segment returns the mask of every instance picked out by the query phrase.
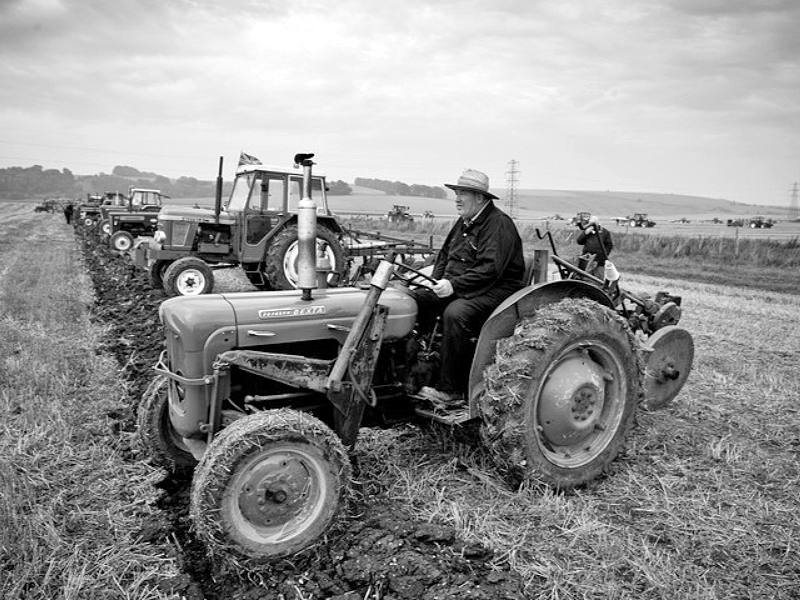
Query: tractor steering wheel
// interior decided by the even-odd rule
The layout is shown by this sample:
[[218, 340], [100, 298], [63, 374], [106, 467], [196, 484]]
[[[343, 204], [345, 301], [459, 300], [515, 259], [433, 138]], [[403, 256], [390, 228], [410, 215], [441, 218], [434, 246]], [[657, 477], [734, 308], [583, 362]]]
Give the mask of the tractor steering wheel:
[[414, 285], [431, 289], [429, 285], [414, 281], [418, 277], [423, 279], [435, 285], [437, 280], [418, 270], [403, 263], [395, 263], [394, 265], [396, 269], [404, 270], [412, 273], [417, 277], [399, 276], [407, 285]]

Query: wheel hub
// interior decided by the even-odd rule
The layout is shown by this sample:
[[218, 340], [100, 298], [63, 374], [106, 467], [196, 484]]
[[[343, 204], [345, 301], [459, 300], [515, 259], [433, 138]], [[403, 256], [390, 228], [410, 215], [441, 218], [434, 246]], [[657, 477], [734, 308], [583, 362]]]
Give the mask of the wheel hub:
[[201, 290], [204, 284], [204, 280], [203, 275], [196, 271], [190, 270], [182, 273], [178, 276], [177, 286], [176, 286], [182, 295], [188, 295], [197, 294], [199, 290]]
[[281, 456], [274, 456], [254, 466], [246, 475], [242, 481], [238, 498], [238, 504], [242, 514], [252, 525], [265, 527], [276, 527], [290, 522], [301, 514], [305, 508], [312, 479], [301, 461]]
[[538, 408], [541, 433], [549, 444], [560, 446], [568, 446], [579, 443], [593, 432], [603, 409], [605, 398], [605, 382], [606, 372], [585, 353], [573, 353], [561, 361], [549, 375], [541, 391]]

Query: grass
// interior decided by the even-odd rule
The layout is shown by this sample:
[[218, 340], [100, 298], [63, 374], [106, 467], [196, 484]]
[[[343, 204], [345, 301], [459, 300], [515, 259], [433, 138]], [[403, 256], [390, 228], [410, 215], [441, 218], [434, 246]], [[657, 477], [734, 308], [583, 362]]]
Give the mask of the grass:
[[794, 296], [643, 277], [630, 278], [636, 292], [664, 287], [684, 296], [685, 315], [682, 325], [693, 333], [696, 346], [694, 369], [684, 390], [670, 407], [659, 412], [641, 413], [625, 454], [614, 463], [609, 476], [574, 494], [562, 495], [538, 486], [513, 492], [503, 486], [485, 452], [443, 430], [425, 432], [412, 428], [389, 432], [364, 431], [358, 450], [364, 480], [391, 482], [388, 493], [413, 506], [422, 518], [441, 519], [453, 524], [464, 538], [484, 542], [494, 549], [498, 561], [508, 561], [525, 579], [528, 598], [658, 598], [756, 598], [787, 599], [800, 597], [800, 516], [796, 509], [800, 483], [800, 466], [797, 462], [800, 384], [795, 363], [800, 349], [800, 330], [790, 324], [800, 321], [800, 300]]
[[71, 230], [58, 215], [36, 215], [35, 221], [16, 205], [2, 205], [4, 212], [0, 232], [0, 468], [0, 597], [8, 600], [125, 598], [140, 600], [172, 597], [158, 590], [158, 582], [178, 574], [173, 552], [165, 540], [155, 544], [141, 541], [141, 531], [147, 520], [159, 517], [152, 505], [158, 473], [147, 467], [123, 459], [130, 446], [130, 435], [117, 431], [115, 417], [121, 410], [125, 390], [117, 378], [118, 364], [95, 352], [102, 332], [88, 320], [88, 307], [92, 304], [91, 286], [84, 272]]
[[[695, 337], [695, 364], [686, 386], [672, 405], [658, 412], [640, 413], [625, 452], [614, 462], [608, 476], [568, 496], [535, 486], [509, 490], [482, 449], [448, 430], [405, 427], [384, 431], [364, 429], [356, 449], [360, 480], [366, 492], [386, 493], [412, 508], [423, 519], [441, 519], [455, 526], [460, 537], [492, 547], [497, 563], [509, 563], [524, 579], [528, 599], [657, 599], [800, 598], [800, 514], [796, 509], [800, 490], [800, 418], [797, 358], [800, 353], [800, 299], [797, 295], [684, 280], [681, 263], [673, 263], [671, 274], [655, 277], [625, 273], [625, 283], [634, 293], [666, 289], [683, 296], [683, 325]], [[152, 507], [157, 472], [126, 459], [131, 434], [114, 429], [126, 388], [117, 378], [119, 365], [96, 352], [102, 332], [86, 316], [92, 293], [69, 230], [57, 216], [17, 212], [14, 204], [3, 204], [0, 231], [0, 588], [0, 597], [11, 599], [80, 598], [167, 598], [155, 582], [176, 576], [179, 554], [168, 540], [146, 541], [141, 530], [159, 514]]]

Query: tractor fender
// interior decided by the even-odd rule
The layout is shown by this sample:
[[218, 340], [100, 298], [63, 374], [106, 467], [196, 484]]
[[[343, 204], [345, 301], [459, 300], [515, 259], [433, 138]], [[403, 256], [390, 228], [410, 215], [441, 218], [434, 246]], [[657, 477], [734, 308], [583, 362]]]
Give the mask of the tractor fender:
[[566, 298], [586, 298], [613, 309], [614, 305], [610, 297], [597, 286], [580, 280], [567, 279], [541, 283], [526, 287], [513, 294], [497, 307], [484, 324], [480, 332], [472, 362], [469, 379], [469, 408], [471, 417], [479, 416], [476, 410], [477, 397], [481, 388], [483, 369], [494, 361], [496, 344], [498, 340], [511, 336], [517, 324], [523, 319], [533, 316], [538, 309]]

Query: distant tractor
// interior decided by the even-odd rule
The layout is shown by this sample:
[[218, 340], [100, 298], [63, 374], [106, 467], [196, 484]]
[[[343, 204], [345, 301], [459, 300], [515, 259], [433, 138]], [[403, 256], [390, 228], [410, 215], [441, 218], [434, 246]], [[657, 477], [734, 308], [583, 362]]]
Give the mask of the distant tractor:
[[49, 198], [42, 201], [42, 203], [38, 205], [34, 208], [34, 212], [41, 212], [54, 213], [62, 210], [62, 204], [58, 199]]
[[644, 213], [636, 213], [628, 218], [628, 224], [632, 227], [651, 228], [655, 226], [657, 223], [649, 218], [648, 214]]
[[102, 234], [109, 236], [109, 243], [112, 248], [120, 252], [126, 252], [132, 248], [136, 237], [143, 236], [150, 236], [154, 234], [157, 228], [157, 217], [165, 199], [170, 198], [156, 189], [130, 188], [126, 203], [123, 207], [101, 207], [102, 217], [99, 228]]
[[104, 195], [87, 193], [86, 200], [75, 205], [74, 210], [73, 217], [75, 225], [87, 228], [93, 228], [98, 222], [100, 214], [100, 207], [104, 200]]
[[[298, 204], [301, 198], [303, 172], [295, 168], [270, 167], [260, 164], [243, 165], [238, 168], [230, 197], [222, 204], [222, 159], [220, 159], [215, 209], [172, 205], [164, 206], [158, 214], [156, 231], [149, 243], [140, 243], [133, 249], [134, 263], [148, 270], [152, 284], [163, 289], [169, 296], [206, 294], [212, 292], [214, 281], [212, 268], [241, 267], [250, 282], [260, 290], [292, 289], [296, 287], [298, 244]], [[327, 279], [332, 285], [348, 266], [342, 242], [343, 230], [328, 207], [325, 177], [315, 173], [310, 184], [320, 201], [317, 211], [316, 245], [320, 260], [328, 273]], [[299, 153], [295, 158], [299, 160], [311, 160]]]
[[388, 211], [387, 216], [390, 222], [394, 224], [399, 224], [410, 223], [414, 221], [414, 217], [410, 214], [408, 206], [400, 205], [394, 205], [392, 209]]
[[749, 219], [748, 226], [751, 228], [769, 228], [773, 227], [774, 223], [772, 219], [763, 217], [759, 215], [753, 217]]

